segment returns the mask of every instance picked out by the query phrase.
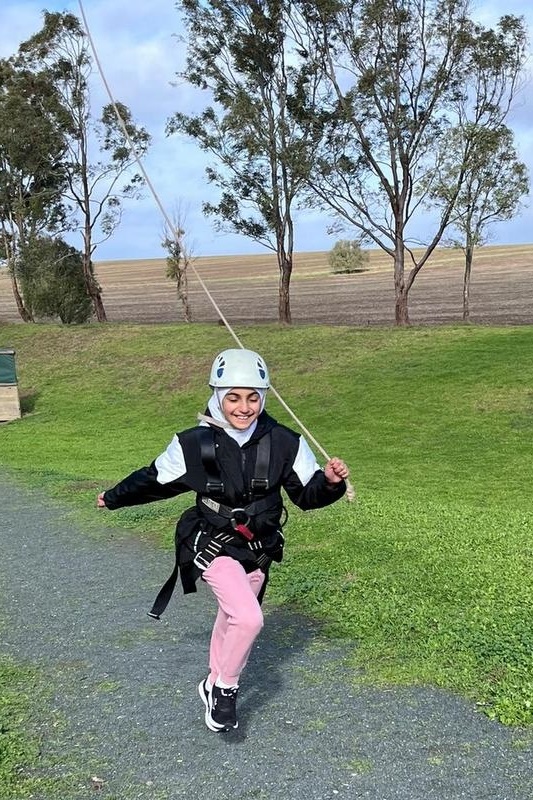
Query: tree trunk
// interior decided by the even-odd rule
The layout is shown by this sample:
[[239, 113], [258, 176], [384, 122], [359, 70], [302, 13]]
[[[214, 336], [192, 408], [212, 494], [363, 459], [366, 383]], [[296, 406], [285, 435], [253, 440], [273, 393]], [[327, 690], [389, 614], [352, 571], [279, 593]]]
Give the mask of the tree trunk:
[[80, 158], [81, 178], [83, 194], [83, 200], [80, 204], [84, 217], [83, 242], [84, 246], [82, 258], [85, 287], [92, 304], [94, 313], [98, 322], [106, 322], [107, 318], [101, 295], [101, 288], [95, 277], [92, 259], [92, 227], [95, 222], [91, 223], [91, 193], [89, 185], [88, 145], [87, 138], [87, 132], [82, 120], [78, 129], [82, 134], [79, 142], [80, 152]]
[[24, 304], [24, 302], [19, 290], [15, 274], [11, 268], [9, 269], [12, 289], [18, 312], [23, 322], [35, 322], [33, 315], [27, 309]]
[[406, 326], [410, 324], [410, 321], [408, 309], [408, 292], [404, 289], [402, 292], [396, 295], [395, 310], [395, 321], [397, 326]]
[[98, 322], [107, 322], [107, 318], [105, 310], [101, 296], [100, 288], [96, 283], [96, 289], [94, 297], [92, 297], [93, 302], [93, 306], [95, 313]]
[[189, 302], [188, 291], [187, 262], [186, 264], [185, 259], [183, 264], [178, 266], [177, 277], [177, 292], [178, 298], [182, 306], [185, 320], [188, 323], [192, 322], [192, 314]]
[[280, 275], [279, 282], [279, 293], [278, 318], [280, 323], [289, 325], [292, 323], [290, 303], [290, 281], [292, 270], [292, 257], [284, 254], [279, 260]]
[[3, 223], [1, 228], [3, 248], [5, 252], [5, 259], [15, 301], [19, 315], [23, 322], [34, 322], [33, 314], [25, 307], [24, 301], [19, 289], [15, 269], [15, 255], [16, 251], [15, 242], [17, 237], [15, 233], [16, 227], [11, 219], [11, 235], [6, 229]]
[[101, 289], [95, 277], [93, 266], [90, 256], [84, 253], [83, 258], [83, 270], [85, 285], [87, 293], [91, 300], [93, 307], [94, 313], [98, 322], [106, 322], [107, 318], [101, 295]]
[[399, 326], [410, 325], [408, 306], [408, 289], [405, 285], [404, 274], [404, 257], [403, 242], [399, 241], [396, 247], [394, 259], [394, 273], [395, 295], [395, 323]]
[[473, 256], [473, 248], [471, 244], [467, 244], [465, 248], [465, 267], [463, 287], [463, 321], [469, 321], [470, 310], [469, 309], [469, 302], [470, 284]]
[[290, 206], [287, 199], [288, 192], [285, 188], [285, 200], [286, 206], [283, 215], [278, 218], [278, 224], [276, 230], [277, 260], [280, 273], [279, 280], [279, 288], [278, 319], [280, 323], [288, 325], [292, 324], [292, 320], [290, 302], [290, 282], [292, 274], [293, 264], [294, 243], [293, 222], [290, 213]]

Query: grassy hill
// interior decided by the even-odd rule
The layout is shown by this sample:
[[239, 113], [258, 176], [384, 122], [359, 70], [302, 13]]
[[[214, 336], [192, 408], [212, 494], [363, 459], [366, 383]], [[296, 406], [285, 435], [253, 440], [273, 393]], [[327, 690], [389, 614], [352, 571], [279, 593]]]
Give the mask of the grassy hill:
[[[306, 514], [290, 508], [285, 562], [273, 571], [268, 601], [289, 604], [321, 618], [332, 635], [353, 638], [354, 681], [434, 683], [474, 698], [489, 715], [508, 723], [533, 723], [533, 630], [531, 623], [533, 584], [531, 435], [533, 430], [533, 329], [529, 327], [453, 327], [396, 329], [310, 326], [292, 329], [263, 325], [237, 328], [246, 345], [262, 352], [269, 363], [276, 388], [330, 454], [341, 455], [350, 465], [358, 496], [355, 505], [342, 501], [332, 508]], [[213, 354], [231, 344], [224, 330], [214, 325], [116, 325], [79, 327], [3, 325], [2, 340], [16, 349], [24, 415], [22, 420], [0, 427], [0, 463], [22, 480], [36, 483], [70, 504], [89, 527], [103, 520], [94, 507], [96, 493], [161, 453], [175, 431], [193, 425], [207, 398], [206, 380]], [[105, 523], [133, 528], [170, 546], [175, 518], [191, 499], [182, 499], [105, 514]], [[274, 416], [293, 425], [272, 397], [268, 407]]]

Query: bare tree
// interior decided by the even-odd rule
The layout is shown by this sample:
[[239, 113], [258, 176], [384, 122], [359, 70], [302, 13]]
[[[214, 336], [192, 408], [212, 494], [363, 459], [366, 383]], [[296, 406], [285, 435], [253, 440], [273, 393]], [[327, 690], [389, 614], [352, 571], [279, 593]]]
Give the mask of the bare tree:
[[176, 282], [177, 299], [182, 308], [185, 321], [192, 322], [192, 312], [190, 307], [188, 291], [188, 270], [193, 258], [186, 231], [184, 214], [178, 210], [172, 230], [167, 227], [161, 244], [168, 253], [166, 260], [167, 264], [167, 277]]

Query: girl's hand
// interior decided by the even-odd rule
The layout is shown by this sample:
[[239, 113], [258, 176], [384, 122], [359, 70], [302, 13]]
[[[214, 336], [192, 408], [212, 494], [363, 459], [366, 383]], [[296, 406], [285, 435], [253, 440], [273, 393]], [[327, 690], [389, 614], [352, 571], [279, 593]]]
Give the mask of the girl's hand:
[[105, 492], [101, 492], [97, 497], [97, 501], [96, 504], [98, 508], [106, 508], [105, 504], [104, 497]]
[[339, 483], [343, 480], [347, 479], [349, 475], [349, 470], [346, 464], [340, 459], [336, 457], [332, 457], [327, 463], [324, 468], [324, 472], [327, 482], [333, 484]]

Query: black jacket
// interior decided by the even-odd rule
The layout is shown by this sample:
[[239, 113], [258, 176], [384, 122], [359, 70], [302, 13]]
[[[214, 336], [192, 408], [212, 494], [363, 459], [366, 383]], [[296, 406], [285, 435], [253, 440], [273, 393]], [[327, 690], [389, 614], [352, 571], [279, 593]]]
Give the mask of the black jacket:
[[[280, 560], [281, 522], [283, 511], [282, 488], [294, 504], [305, 511], [326, 506], [341, 498], [346, 489], [345, 482], [329, 485], [303, 437], [278, 423], [263, 410], [251, 439], [241, 447], [219, 427], [209, 426], [214, 438], [216, 460], [224, 491], [209, 497], [232, 508], [245, 507], [258, 498], [251, 488], [255, 471], [258, 443], [265, 436], [271, 436], [268, 472], [268, 489], [260, 494], [267, 508], [251, 518], [249, 526], [254, 535], [255, 546], [260, 545], [267, 554], [279, 553], [276, 560]], [[177, 558], [182, 570], [182, 580], [185, 591], [195, 591], [194, 582], [200, 572], [191, 564], [195, 554], [218, 529], [232, 530], [229, 520], [219, 520], [199, 499], [209, 494], [206, 487], [209, 476], [202, 458], [201, 437], [205, 435], [206, 427], [197, 426], [176, 435], [165, 452], [149, 465], [132, 473], [104, 495], [105, 504], [110, 510], [177, 496], [188, 491], [195, 491], [197, 504], [182, 515], [177, 526]], [[239, 559], [248, 571], [257, 568], [256, 556], [244, 539], [236, 545], [225, 546], [223, 553]], [[205, 538], [198, 541], [199, 530]]]

